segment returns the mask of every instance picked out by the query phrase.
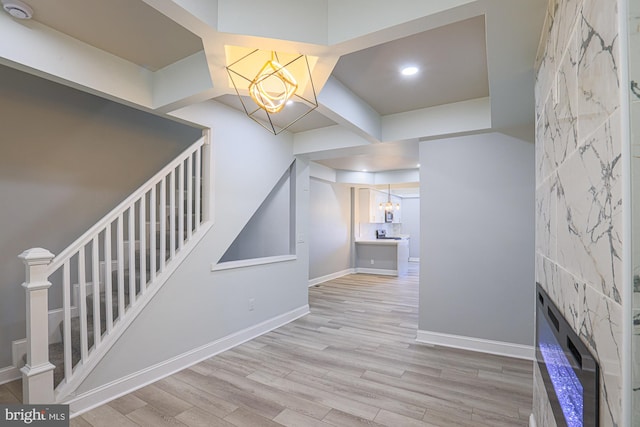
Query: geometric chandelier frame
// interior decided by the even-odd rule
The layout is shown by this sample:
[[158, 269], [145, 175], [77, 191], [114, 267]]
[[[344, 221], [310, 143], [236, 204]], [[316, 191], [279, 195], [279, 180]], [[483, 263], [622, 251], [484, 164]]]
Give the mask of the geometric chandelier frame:
[[[294, 55], [256, 49], [226, 67], [228, 74], [245, 112], [250, 118], [275, 135], [287, 129], [319, 106], [308, 60], [306, 55], [296, 54]], [[284, 109], [284, 105], [278, 106], [280, 102], [286, 102], [287, 98], [291, 104]], [[283, 65], [280, 61], [281, 58], [286, 61]]]

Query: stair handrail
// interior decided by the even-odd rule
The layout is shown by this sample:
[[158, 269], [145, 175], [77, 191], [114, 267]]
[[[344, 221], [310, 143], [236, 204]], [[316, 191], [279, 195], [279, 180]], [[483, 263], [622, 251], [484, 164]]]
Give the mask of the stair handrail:
[[[96, 234], [103, 230], [108, 224], [117, 219], [120, 214], [125, 211], [135, 202], [154, 187], [160, 180], [165, 178], [169, 172], [182, 162], [188, 158], [203, 145], [208, 145], [207, 139], [203, 136], [185, 150], [177, 157], [149, 179], [125, 199], [66, 248], [53, 258], [47, 269], [47, 274], [51, 274], [60, 268], [66, 260], [77, 252], [81, 248], [92, 240]], [[207, 192], [202, 192], [205, 196]], [[204, 221], [209, 218], [203, 218]]]

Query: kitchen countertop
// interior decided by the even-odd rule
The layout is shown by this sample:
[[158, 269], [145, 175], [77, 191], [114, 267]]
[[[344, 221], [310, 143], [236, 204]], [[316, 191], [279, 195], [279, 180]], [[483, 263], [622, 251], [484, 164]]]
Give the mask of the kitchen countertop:
[[361, 244], [372, 244], [385, 245], [389, 245], [408, 244], [408, 239], [406, 238], [395, 240], [397, 239], [359, 239], [355, 241], [356, 244], [360, 243]]

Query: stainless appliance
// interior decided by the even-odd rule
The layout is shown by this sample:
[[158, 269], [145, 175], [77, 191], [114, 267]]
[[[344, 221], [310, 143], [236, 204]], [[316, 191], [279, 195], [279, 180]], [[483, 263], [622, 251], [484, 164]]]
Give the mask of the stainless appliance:
[[384, 239], [401, 240], [401, 238], [399, 237], [395, 237], [387, 236], [386, 234], [386, 230], [383, 230], [379, 229], [381, 230], [376, 230], [376, 238], [379, 239]]

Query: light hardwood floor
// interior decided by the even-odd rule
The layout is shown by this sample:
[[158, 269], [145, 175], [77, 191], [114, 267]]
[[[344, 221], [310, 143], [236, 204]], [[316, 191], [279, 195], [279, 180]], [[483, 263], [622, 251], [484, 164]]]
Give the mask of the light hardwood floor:
[[[416, 344], [418, 289], [418, 268], [413, 263], [409, 276], [398, 278], [369, 275], [351, 275], [310, 288], [310, 314], [276, 330], [72, 419], [71, 426], [259, 426], [475, 426], [526, 426], [532, 403], [532, 362], [458, 350]], [[0, 398], [15, 396], [19, 387], [13, 383], [0, 387]]]

